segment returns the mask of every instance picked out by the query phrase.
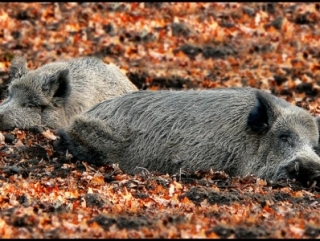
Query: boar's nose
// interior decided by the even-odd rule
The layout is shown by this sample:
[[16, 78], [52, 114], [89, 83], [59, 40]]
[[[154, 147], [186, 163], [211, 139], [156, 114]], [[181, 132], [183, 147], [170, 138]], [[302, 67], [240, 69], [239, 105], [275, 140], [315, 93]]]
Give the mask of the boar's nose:
[[9, 120], [8, 119], [5, 114], [0, 114], [0, 130], [8, 130], [13, 128], [13, 123], [11, 119], [11, 121]]
[[288, 177], [292, 179], [294, 178], [295, 179], [305, 185], [310, 185], [315, 181], [317, 181], [317, 185], [320, 186], [320, 163], [316, 161], [305, 158], [300, 158], [292, 161], [286, 166], [284, 168]]
[[4, 118], [3, 114], [0, 114], [0, 130], [5, 130], [5, 127]]

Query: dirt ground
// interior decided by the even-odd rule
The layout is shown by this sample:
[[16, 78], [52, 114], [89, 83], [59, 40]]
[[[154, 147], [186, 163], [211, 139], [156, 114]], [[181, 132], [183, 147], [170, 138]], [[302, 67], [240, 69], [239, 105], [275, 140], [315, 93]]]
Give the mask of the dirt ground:
[[[88, 3], [0, 3], [0, 100], [5, 99], [9, 82], [8, 68], [14, 55], [20, 54], [26, 57], [29, 68], [34, 69], [48, 62], [82, 56], [95, 56], [118, 65], [124, 70], [131, 81], [141, 89], [201, 89], [236, 86], [250, 86], [266, 90], [308, 110], [311, 114], [318, 116], [320, 111], [318, 93], [320, 82], [319, 3]], [[18, 130], [0, 132], [0, 237], [5, 238], [320, 238], [320, 190], [316, 183], [302, 184], [293, 180], [281, 180], [274, 184], [253, 176], [241, 177], [231, 177], [218, 170], [205, 170], [172, 176], [149, 172], [143, 169], [135, 176], [127, 175], [115, 164], [98, 167], [88, 165], [85, 161], [75, 160], [70, 154], [60, 155], [53, 149], [54, 130], [40, 128], [32, 131]]]

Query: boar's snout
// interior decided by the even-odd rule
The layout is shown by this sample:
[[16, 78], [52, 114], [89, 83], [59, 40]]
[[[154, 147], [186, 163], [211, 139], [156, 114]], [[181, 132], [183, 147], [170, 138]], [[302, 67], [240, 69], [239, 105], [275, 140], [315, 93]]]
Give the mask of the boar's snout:
[[2, 113], [0, 113], [0, 130], [7, 130], [12, 129], [14, 128], [14, 124], [13, 121], [8, 118], [6, 114]]
[[305, 158], [300, 158], [292, 161], [287, 165], [283, 167], [283, 174], [287, 177], [291, 179], [295, 179], [300, 182], [304, 185], [310, 185], [315, 181], [317, 181], [318, 185], [320, 184], [320, 163], [316, 161]]

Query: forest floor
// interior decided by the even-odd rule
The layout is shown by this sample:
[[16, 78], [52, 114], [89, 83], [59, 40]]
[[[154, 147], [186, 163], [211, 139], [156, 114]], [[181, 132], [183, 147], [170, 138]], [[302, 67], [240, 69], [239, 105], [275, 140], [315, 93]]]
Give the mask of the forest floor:
[[[31, 70], [50, 62], [82, 56], [95, 56], [107, 63], [112, 62], [120, 66], [134, 84], [140, 89], [202, 89], [237, 86], [250, 86], [265, 90], [307, 110], [314, 116], [318, 116], [320, 112], [319, 90], [320, 86], [320, 3], [149, 3], [0, 3], [0, 99], [7, 97], [7, 87], [10, 82], [7, 71], [14, 55], [24, 55]], [[5, 238], [320, 238], [320, 191], [318, 186], [304, 186], [292, 180], [271, 183], [253, 176], [231, 177], [218, 170], [205, 170], [187, 174], [171, 176], [145, 172], [132, 176], [126, 174], [115, 164], [95, 168], [82, 161], [74, 161], [69, 155], [61, 156], [55, 153], [52, 144], [54, 137], [50, 129], [38, 133], [15, 129], [0, 132], [0, 237]]]

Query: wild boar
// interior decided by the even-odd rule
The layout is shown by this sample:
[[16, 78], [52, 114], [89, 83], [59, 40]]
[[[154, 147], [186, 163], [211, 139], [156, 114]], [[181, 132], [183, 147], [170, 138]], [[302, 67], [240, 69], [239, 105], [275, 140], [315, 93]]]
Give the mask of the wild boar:
[[23, 57], [19, 56], [13, 59], [9, 71], [9, 75], [12, 80], [8, 89], [9, 92], [8, 97], [0, 106], [0, 130], [8, 130], [16, 128], [27, 129], [34, 126], [46, 126], [52, 128], [56, 128], [66, 126], [69, 122], [71, 117], [82, 112], [92, 106], [104, 100], [137, 90], [136, 86], [124, 75], [118, 67], [113, 64], [106, 64], [97, 58], [91, 57], [76, 58], [68, 61], [61, 61], [46, 64], [35, 70], [28, 70], [26, 66], [26, 61]]
[[98, 104], [91, 108], [82, 115], [77, 116], [67, 128], [58, 130], [60, 140], [54, 144], [58, 150], [67, 149], [77, 160], [84, 160], [100, 166], [106, 163], [119, 163], [120, 168], [132, 175], [136, 167], [143, 167], [149, 170], [172, 174], [177, 173], [179, 169], [192, 171], [212, 169], [218, 171], [224, 171], [232, 176], [244, 176], [250, 174], [269, 180], [277, 180], [281, 178], [294, 178], [303, 182], [320, 180], [320, 159], [314, 150], [318, 147], [319, 135], [319, 130], [316, 119], [308, 112], [264, 91], [252, 88], [228, 88], [224, 89], [177, 91], [144, 91], [127, 94]]

